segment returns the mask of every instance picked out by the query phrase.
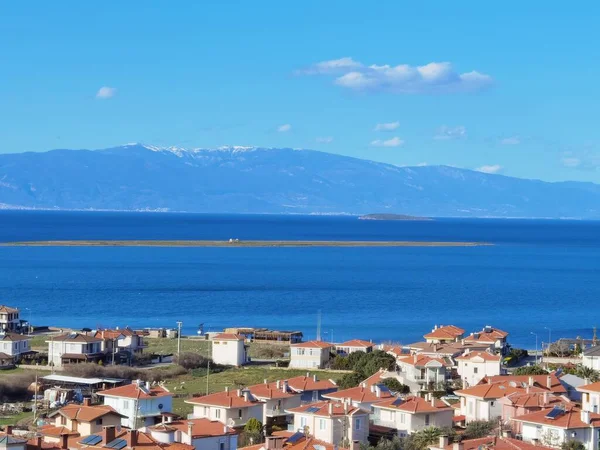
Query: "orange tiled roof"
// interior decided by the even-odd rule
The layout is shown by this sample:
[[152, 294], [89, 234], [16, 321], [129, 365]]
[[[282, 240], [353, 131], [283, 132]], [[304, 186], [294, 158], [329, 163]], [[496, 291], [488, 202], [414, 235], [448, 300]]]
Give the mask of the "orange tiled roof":
[[547, 392], [514, 392], [501, 399], [506, 403], [508, 403], [514, 406], [521, 407], [526, 409], [531, 408], [541, 408], [551, 406], [556, 404], [565, 403], [565, 399], [549, 393]]
[[245, 339], [244, 337], [237, 334], [231, 333], [220, 333], [213, 337], [212, 340], [223, 340], [240, 341], [244, 341]]
[[[351, 405], [345, 405], [339, 402], [322, 401], [304, 405], [299, 407], [288, 410], [286, 412], [294, 414], [298, 413], [301, 414], [309, 414], [321, 417], [330, 417], [360, 414], [368, 415], [369, 412]], [[332, 413], [329, 412], [329, 405], [332, 404]]]
[[57, 437], [65, 435], [75, 436], [79, 436], [78, 432], [70, 430], [70, 429], [64, 426], [54, 426], [50, 425], [46, 426], [40, 428], [41, 434], [47, 436]]
[[501, 355], [494, 355], [489, 352], [485, 351], [475, 351], [473, 352], [466, 353], [456, 358], [458, 360], [472, 360], [475, 358], [480, 358], [486, 361], [495, 361], [499, 362], [501, 359]]
[[[481, 384], [466, 388], [461, 390], [455, 391], [455, 394], [475, 397], [483, 399], [496, 399], [501, 398], [516, 392], [526, 393], [525, 389], [522, 387], [514, 387], [504, 383], [492, 383], [490, 384]], [[537, 392], [541, 392], [540, 388], [529, 388], [532, 389], [536, 389]]]
[[85, 422], [90, 422], [95, 420], [108, 414], [112, 414], [122, 416], [122, 415], [118, 413], [111, 407], [106, 405], [88, 406], [71, 404], [64, 407], [56, 412], [72, 420], [74, 419]]
[[361, 384], [363, 384], [368, 387], [382, 382], [384, 378], [381, 376], [387, 372], [383, 369], [380, 369], [379, 371], [367, 378], [367, 379], [363, 380]]
[[416, 354], [409, 356], [403, 357], [398, 359], [398, 363], [402, 363], [410, 365], [416, 367], [426, 367], [429, 363], [434, 362], [440, 363], [441, 365], [445, 367], [449, 365], [449, 363], [440, 358], [429, 357], [425, 355]]
[[11, 307], [4, 305], [0, 305], [0, 313], [18, 313], [20, 312], [19, 309]]
[[143, 386], [138, 386], [135, 382], [130, 384], [113, 388], [98, 392], [98, 395], [110, 396], [127, 398], [142, 399], [156, 398], [161, 397], [172, 396], [173, 394], [163, 387], [158, 385], [156, 386], [152, 386], [148, 389]]
[[335, 345], [322, 341], [318, 341], [312, 340], [314, 341], [310, 341], [296, 344], [291, 344], [291, 347], [302, 348], [320, 348], [322, 349], [331, 348]]
[[[61, 335], [57, 336], [52, 339], [55, 342], [77, 342], [90, 343], [101, 342], [101, 339], [79, 333], [66, 333]], [[49, 342], [51, 341], [46, 341]]]
[[337, 400], [350, 399], [355, 402], [377, 402], [383, 399], [392, 398], [392, 395], [388, 389], [380, 390], [379, 397], [377, 394], [376, 385], [366, 386], [368, 385], [362, 383], [359, 386], [326, 394], [323, 396], [326, 398], [335, 399]]
[[[482, 438], [465, 440], [460, 441], [464, 450], [476, 450], [484, 448], [491, 450], [541, 450], [550, 448], [545, 446], [531, 444], [523, 441], [510, 438], [503, 438], [495, 436], [490, 436]], [[448, 444], [443, 450], [453, 450], [453, 444]], [[430, 447], [436, 447], [434, 445]]]
[[488, 333], [485, 329], [479, 332], [470, 334], [470, 335], [464, 338], [465, 342], [478, 342], [495, 343], [496, 340], [503, 339], [507, 337], [509, 333], [498, 329], [493, 328]]
[[555, 373], [544, 375], [500, 375], [488, 377], [484, 377], [479, 384], [484, 384], [489, 382], [494, 383], [513, 383], [518, 386], [526, 387], [529, 383], [531, 377], [534, 383], [534, 387], [538, 387], [556, 394], [566, 394], [567, 392], [566, 388], [562, 385]]
[[[192, 424], [192, 438], [198, 438], [222, 436], [236, 433], [234, 429], [225, 426], [220, 422], [204, 418], [200, 419], [193, 419], [182, 421], [175, 421], [165, 424], [164, 425], [165, 431], [172, 431], [177, 430], [187, 434], [189, 430], [189, 425]], [[160, 424], [149, 428], [154, 431], [160, 431], [164, 424]]]
[[404, 411], [412, 414], [419, 413], [427, 413], [443, 411], [450, 411], [453, 409], [444, 402], [435, 398], [432, 402], [418, 396], [410, 396], [403, 399], [393, 397], [374, 404], [374, 407], [386, 408]]
[[577, 388], [578, 391], [585, 392], [589, 392], [600, 393], [600, 382], [597, 382], [585, 385], [584, 385]]
[[278, 399], [291, 398], [300, 394], [296, 392], [291, 388], [290, 388], [288, 383], [286, 388], [286, 382], [282, 381], [273, 382], [254, 385], [247, 388], [251, 393], [255, 397], [263, 399]]
[[235, 391], [234, 389], [230, 391], [224, 391], [200, 397], [194, 397], [184, 401], [189, 404], [219, 406], [229, 408], [249, 407], [257, 404], [259, 401], [250, 394], [247, 401], [242, 390]]
[[337, 387], [336, 383], [329, 379], [323, 380], [320, 379], [315, 376], [301, 376], [290, 378], [288, 381], [289, 386], [293, 389], [300, 392], [306, 391], [325, 390], [332, 389], [336, 389]]
[[590, 424], [587, 424], [581, 420], [581, 409], [570, 405], [566, 405], [564, 414], [559, 415], [553, 419], [546, 417], [549, 412], [552, 411], [552, 408], [543, 409], [539, 411], [512, 418], [511, 420], [528, 423], [532, 423], [567, 429], [582, 428], [590, 428], [588, 427], [600, 428], [600, 414], [590, 413]]
[[365, 348], [369, 348], [374, 346], [375, 345], [371, 342], [367, 341], [364, 340], [354, 339], [345, 342], [341, 344], [337, 344], [336, 347], [350, 347]]
[[424, 339], [455, 339], [461, 336], [465, 333], [464, 329], [457, 327], [453, 325], [446, 325], [448, 326], [443, 326], [436, 328], [429, 333], [424, 335]]

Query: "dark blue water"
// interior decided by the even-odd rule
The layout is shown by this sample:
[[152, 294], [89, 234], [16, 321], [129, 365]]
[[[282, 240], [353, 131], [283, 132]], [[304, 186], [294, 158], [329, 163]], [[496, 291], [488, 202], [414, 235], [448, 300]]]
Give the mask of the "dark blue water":
[[435, 324], [456, 323], [471, 333], [489, 324], [509, 331], [512, 344], [533, 348], [536, 340], [531, 332], [538, 333], [540, 341], [546, 341], [550, 327], [553, 339], [562, 336], [590, 336], [600, 314], [600, 222], [513, 220], [438, 220], [430, 222], [361, 221], [351, 217], [263, 216], [225, 216], [181, 214], [70, 212], [5, 212], [0, 212], [0, 241], [69, 239], [249, 239], [481, 241], [495, 243], [491, 247], [423, 248], [154, 248], [0, 247], [0, 303], [19, 306], [33, 323], [76, 327], [117, 326], [175, 326], [176, 320], [183, 320], [185, 332], [194, 333], [199, 323], [216, 330], [226, 326], [257, 326], [302, 330], [308, 338], [315, 336], [318, 310], [322, 310], [323, 338], [337, 341], [354, 337], [403, 343], [416, 341]]

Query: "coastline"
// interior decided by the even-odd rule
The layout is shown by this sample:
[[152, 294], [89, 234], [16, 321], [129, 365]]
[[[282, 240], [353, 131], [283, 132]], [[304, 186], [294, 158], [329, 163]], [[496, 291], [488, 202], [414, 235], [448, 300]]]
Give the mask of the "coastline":
[[402, 241], [314, 241], [286, 240], [256, 240], [240, 241], [200, 240], [58, 240], [54, 241], [35, 241], [1, 242], [0, 246], [9, 247], [22, 247], [26, 246], [35, 247], [211, 247], [234, 248], [273, 247], [467, 247], [492, 246], [493, 244], [485, 242], [454, 242]]

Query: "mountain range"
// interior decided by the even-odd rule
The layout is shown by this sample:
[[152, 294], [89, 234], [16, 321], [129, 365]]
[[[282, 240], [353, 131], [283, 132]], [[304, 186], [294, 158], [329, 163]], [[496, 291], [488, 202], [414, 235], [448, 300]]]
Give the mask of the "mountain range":
[[404, 167], [311, 150], [234, 147], [189, 150], [173, 147], [167, 148], [131, 144], [100, 150], [58, 150], [0, 155], [0, 208], [138, 210], [159, 210], [220, 213], [274, 213], [341, 214], [395, 213], [421, 216], [494, 217], [600, 218], [600, 185], [578, 182], [548, 182], [510, 177], [445, 166]]

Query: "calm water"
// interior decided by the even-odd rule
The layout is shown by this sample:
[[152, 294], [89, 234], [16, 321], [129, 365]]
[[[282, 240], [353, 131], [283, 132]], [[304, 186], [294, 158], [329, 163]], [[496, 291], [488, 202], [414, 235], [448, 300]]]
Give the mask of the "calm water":
[[487, 324], [508, 330], [512, 344], [533, 348], [536, 340], [531, 332], [539, 333], [539, 341], [546, 341], [551, 327], [553, 336], [591, 336], [591, 328], [600, 323], [600, 222], [513, 220], [440, 220], [429, 222], [361, 221], [351, 217], [251, 216], [134, 213], [0, 212], [0, 241], [64, 239], [211, 239], [406, 240], [490, 241], [495, 247], [458, 248], [66, 248], [0, 247], [0, 303], [19, 306], [33, 323], [79, 327], [114, 326], [175, 326], [176, 320], [183, 320], [185, 332], [193, 333], [201, 322], [211, 331], [227, 326], [257, 326], [302, 330], [308, 339], [316, 334], [317, 310], [322, 310], [323, 338], [337, 341], [353, 337], [409, 343], [417, 340], [435, 324], [454, 323], [472, 332]]

